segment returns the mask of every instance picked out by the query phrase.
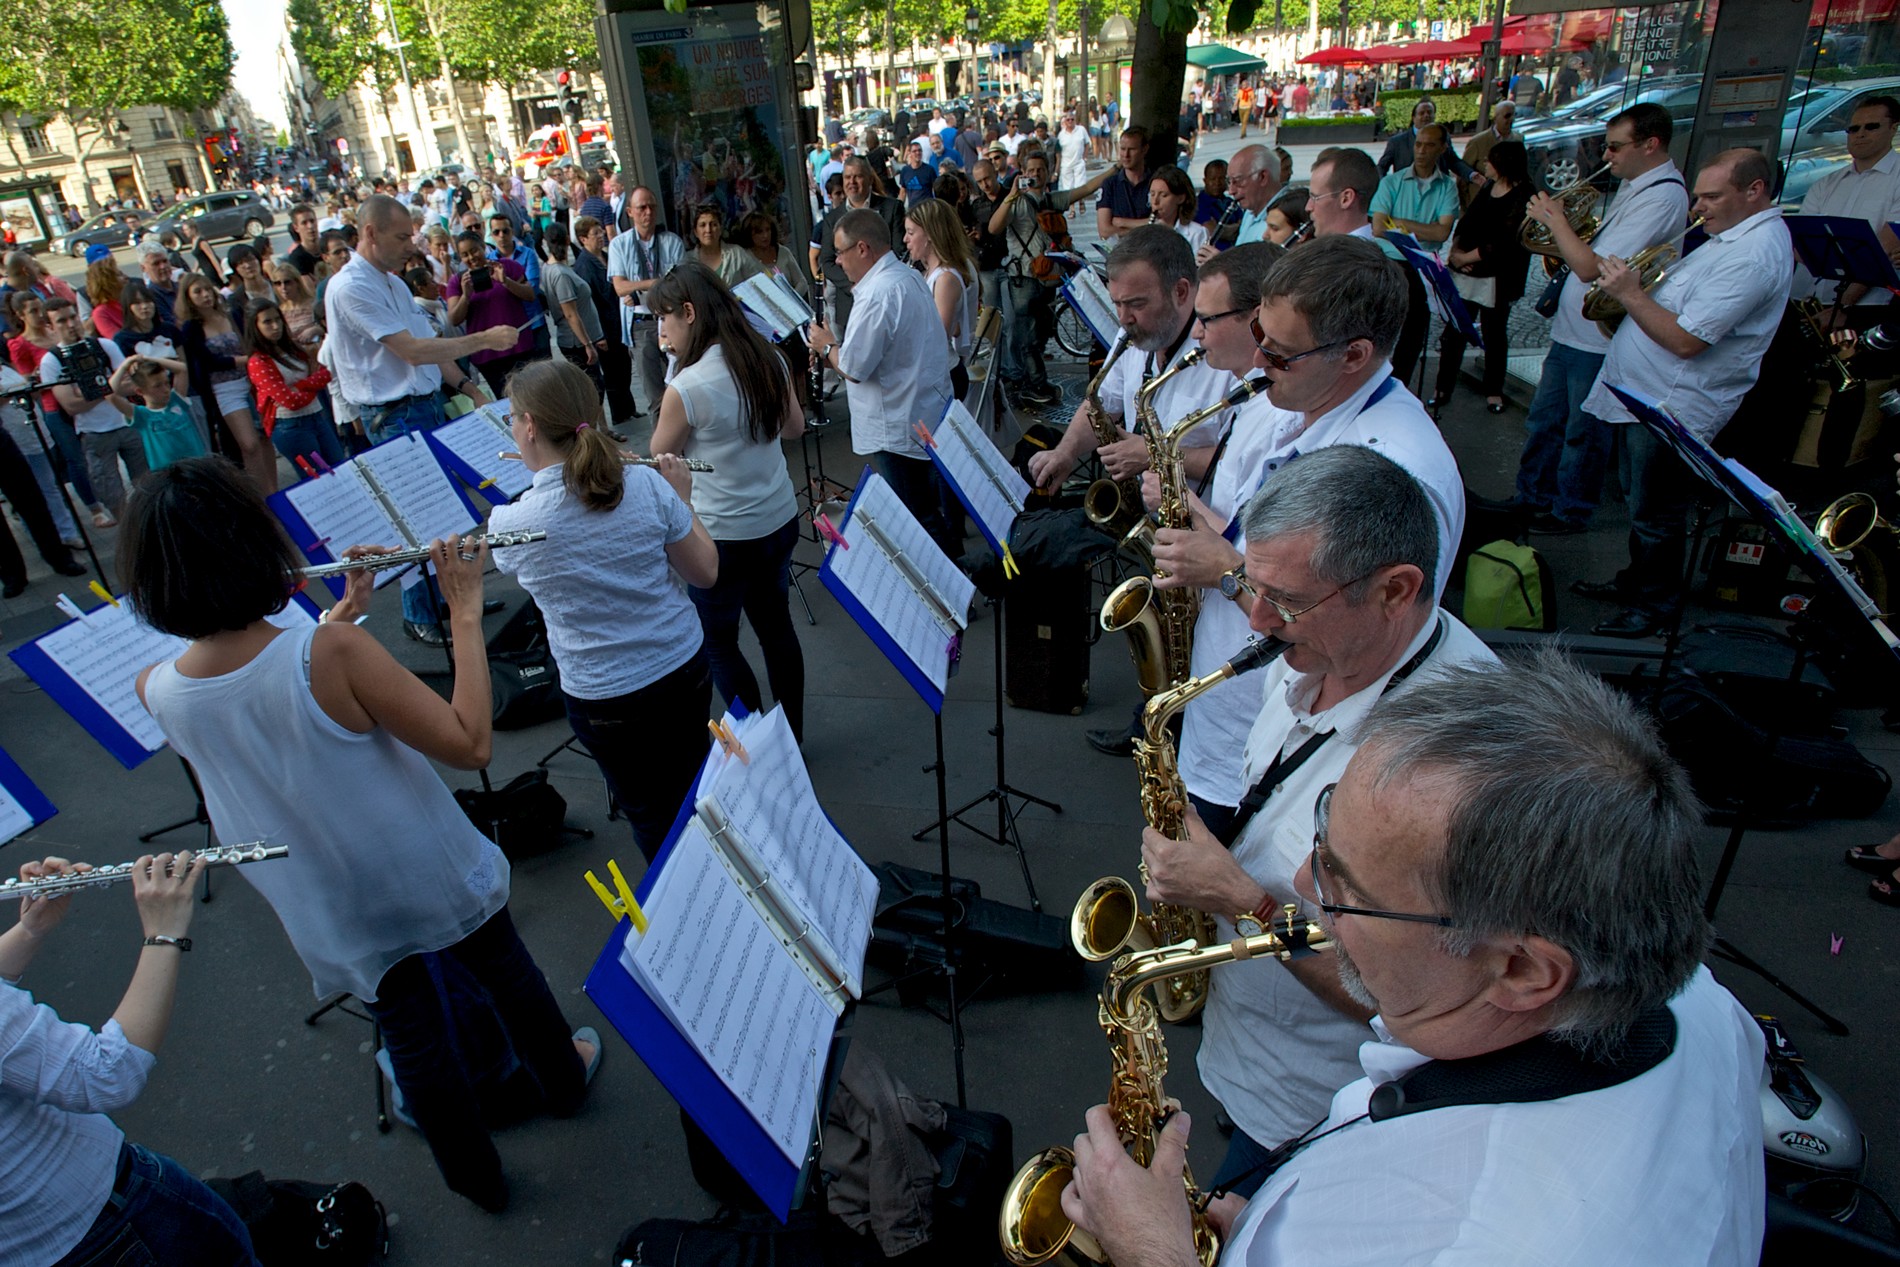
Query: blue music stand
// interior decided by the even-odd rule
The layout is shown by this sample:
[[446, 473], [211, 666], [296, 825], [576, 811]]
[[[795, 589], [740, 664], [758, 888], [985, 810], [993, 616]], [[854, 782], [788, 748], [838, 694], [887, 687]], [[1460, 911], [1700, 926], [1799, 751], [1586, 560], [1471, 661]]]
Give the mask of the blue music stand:
[[[1843, 216], [1800, 215], [1784, 217], [1798, 260], [1818, 280], [1863, 284], [1888, 289], [1900, 289], [1900, 278], [1872, 226], [1864, 219]], [[1834, 308], [1841, 307], [1838, 286]]]

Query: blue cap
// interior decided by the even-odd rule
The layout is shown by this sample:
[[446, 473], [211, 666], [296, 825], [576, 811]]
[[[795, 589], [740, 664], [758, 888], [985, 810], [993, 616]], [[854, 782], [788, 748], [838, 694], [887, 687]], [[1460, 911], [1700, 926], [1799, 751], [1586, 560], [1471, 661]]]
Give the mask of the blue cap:
[[112, 257], [112, 252], [110, 247], [102, 243], [94, 243], [88, 246], [84, 254], [85, 263], [89, 265]]

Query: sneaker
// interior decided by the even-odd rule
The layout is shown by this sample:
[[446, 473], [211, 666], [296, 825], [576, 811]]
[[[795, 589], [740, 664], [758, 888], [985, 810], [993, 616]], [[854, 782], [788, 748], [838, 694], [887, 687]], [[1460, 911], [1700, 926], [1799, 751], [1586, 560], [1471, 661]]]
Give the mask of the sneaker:
[[1113, 730], [1105, 729], [1093, 729], [1086, 732], [1085, 737], [1089, 745], [1097, 751], [1110, 756], [1126, 758], [1134, 756], [1134, 740], [1127, 728]]
[[438, 648], [446, 646], [449, 640], [443, 628], [438, 624], [425, 624], [404, 620], [403, 631], [407, 637], [424, 645]]
[[393, 1067], [386, 1049], [379, 1047], [374, 1054], [375, 1062], [386, 1080], [389, 1088], [389, 1116], [401, 1124], [411, 1129], [419, 1129], [415, 1120], [408, 1110], [405, 1097], [393, 1074]]
[[1583, 523], [1564, 519], [1550, 513], [1540, 513], [1532, 516], [1527, 523], [1529, 532], [1542, 535], [1577, 535], [1587, 531], [1587, 525]]
[[88, 576], [89, 569], [75, 560], [70, 559], [63, 563], [54, 566], [53, 570], [56, 574], [70, 578]]
[[1038, 406], [1050, 406], [1058, 403], [1062, 397], [1052, 386], [1046, 384], [1031, 384], [1024, 387], [1018, 392], [1019, 397], [1025, 401]]

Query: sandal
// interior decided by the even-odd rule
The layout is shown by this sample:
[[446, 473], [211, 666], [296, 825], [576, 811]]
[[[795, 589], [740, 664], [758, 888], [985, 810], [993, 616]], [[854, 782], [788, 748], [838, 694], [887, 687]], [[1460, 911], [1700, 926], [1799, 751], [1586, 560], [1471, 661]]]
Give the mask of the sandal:
[[1889, 877], [1900, 865], [1900, 858], [1889, 858], [1879, 854], [1877, 845], [1855, 846], [1845, 852], [1844, 863], [1851, 867], [1884, 878]]
[[93, 513], [92, 520], [95, 527], [102, 529], [110, 528], [116, 526], [117, 521], [109, 511], [101, 509]]
[[1868, 896], [1873, 900], [1884, 905], [1900, 907], [1900, 886], [1889, 880], [1877, 880], [1870, 881]]

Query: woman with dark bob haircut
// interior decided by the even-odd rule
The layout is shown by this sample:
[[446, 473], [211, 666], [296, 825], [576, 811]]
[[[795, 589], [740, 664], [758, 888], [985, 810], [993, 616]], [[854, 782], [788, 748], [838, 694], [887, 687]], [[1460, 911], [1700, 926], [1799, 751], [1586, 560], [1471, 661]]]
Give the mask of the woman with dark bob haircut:
[[[181, 460], [139, 482], [118, 537], [122, 580], [139, 615], [159, 630], [192, 640], [181, 656], [141, 672], [137, 690], [175, 750], [195, 768], [212, 823], [223, 840], [265, 840], [290, 846], [289, 856], [240, 871], [275, 910], [321, 997], [348, 991], [368, 1005], [381, 1026], [397, 1095], [396, 1113], [414, 1118], [448, 1186], [494, 1213], [507, 1205], [508, 1185], [465, 1075], [453, 1055], [428, 956], [450, 955], [483, 984], [548, 1113], [577, 1112], [601, 1050], [591, 1028], [574, 1035], [508, 916], [509, 865], [498, 849], [472, 826], [429, 761], [475, 770], [488, 763], [491, 744], [491, 694], [480, 620], [485, 546], [435, 540], [430, 559], [449, 607], [456, 671], [453, 697], [445, 702], [352, 621], [366, 610], [373, 589], [367, 571], [350, 572], [345, 597], [317, 624], [273, 621], [301, 585], [300, 562], [254, 486], [223, 458]], [[350, 558], [380, 551], [353, 546]]]

